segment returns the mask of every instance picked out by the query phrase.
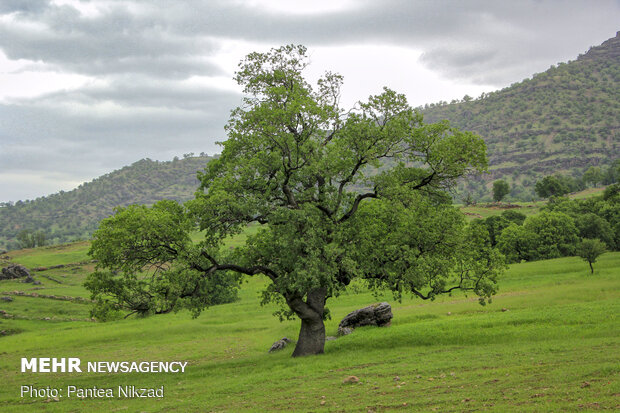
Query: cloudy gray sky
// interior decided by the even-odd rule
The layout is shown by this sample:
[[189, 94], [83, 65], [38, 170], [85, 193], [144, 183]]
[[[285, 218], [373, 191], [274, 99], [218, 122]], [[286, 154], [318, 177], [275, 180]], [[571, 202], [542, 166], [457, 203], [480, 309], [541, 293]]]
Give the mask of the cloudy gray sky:
[[303, 0], [0, 0], [0, 201], [30, 199], [75, 187], [81, 183], [146, 157], [165, 161], [187, 152], [220, 152], [215, 142], [225, 139], [223, 127], [231, 109], [239, 104], [241, 94], [232, 79], [237, 63], [245, 54], [291, 43], [305, 43], [311, 56], [308, 78], [315, 79], [326, 69], [345, 75], [343, 102], [346, 106], [380, 91], [384, 85], [405, 93], [413, 106], [496, 90], [547, 69], [551, 64], [575, 59], [577, 55], [615, 35], [620, 28], [620, 0], [549, 1], [541, 0]]

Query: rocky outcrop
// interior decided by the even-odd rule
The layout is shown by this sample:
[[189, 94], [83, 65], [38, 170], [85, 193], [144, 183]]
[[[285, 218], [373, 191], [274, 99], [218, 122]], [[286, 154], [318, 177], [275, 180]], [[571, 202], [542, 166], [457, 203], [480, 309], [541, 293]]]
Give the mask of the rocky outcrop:
[[0, 274], [0, 280], [16, 279], [19, 278], [30, 277], [30, 273], [27, 268], [21, 265], [17, 264], [12, 264], [7, 267], [3, 268]]
[[355, 328], [365, 326], [376, 326], [381, 327], [389, 325], [393, 315], [391, 311], [391, 307], [387, 302], [375, 304], [354, 311], [343, 318], [338, 327], [338, 335], [346, 335], [351, 333]]

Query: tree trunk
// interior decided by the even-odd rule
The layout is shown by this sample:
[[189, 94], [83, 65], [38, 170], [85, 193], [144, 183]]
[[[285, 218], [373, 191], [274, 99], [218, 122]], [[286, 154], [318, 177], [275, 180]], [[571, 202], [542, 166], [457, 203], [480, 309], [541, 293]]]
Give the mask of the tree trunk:
[[593, 269], [592, 262], [588, 261], [591, 271], [591, 274], [593, 274]]
[[325, 327], [322, 319], [310, 320], [306, 320], [302, 319], [299, 337], [294, 351], [292, 355], [294, 357], [310, 355], [321, 354], [324, 352], [325, 335]]
[[296, 296], [286, 297], [287, 305], [298, 315], [301, 320], [301, 327], [298, 341], [292, 356], [296, 357], [310, 355], [321, 354], [324, 352], [325, 334], [325, 328], [323, 320], [323, 316], [327, 290], [324, 288], [318, 288], [309, 292], [305, 302], [302, 297]]

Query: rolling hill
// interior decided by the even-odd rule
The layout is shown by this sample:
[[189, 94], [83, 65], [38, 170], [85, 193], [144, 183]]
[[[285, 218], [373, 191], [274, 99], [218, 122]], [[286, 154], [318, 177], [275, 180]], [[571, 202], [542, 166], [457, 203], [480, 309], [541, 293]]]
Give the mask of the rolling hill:
[[17, 249], [16, 235], [24, 229], [44, 231], [49, 242], [56, 243], [88, 238], [101, 219], [111, 215], [115, 207], [133, 204], [151, 204], [162, 199], [172, 199], [183, 201], [191, 199], [198, 185], [196, 172], [204, 167], [211, 157], [207, 156], [197, 156], [163, 162], [144, 159], [83, 184], [71, 191], [58, 193], [28, 201], [19, 201], [14, 204], [4, 204], [0, 209], [0, 249]]
[[427, 121], [432, 122], [447, 119], [458, 128], [475, 132], [485, 139], [490, 157], [490, 174], [475, 178], [461, 185], [461, 190], [473, 191], [478, 197], [489, 193], [483, 184], [502, 177], [519, 187], [512, 195], [527, 201], [532, 198], [534, 183], [539, 177], [559, 172], [579, 177], [589, 166], [609, 165], [620, 156], [620, 31], [616, 36], [595, 47], [573, 61], [551, 66], [548, 70], [498, 91], [482, 95], [476, 99], [465, 96], [462, 101], [442, 102], [421, 108]]

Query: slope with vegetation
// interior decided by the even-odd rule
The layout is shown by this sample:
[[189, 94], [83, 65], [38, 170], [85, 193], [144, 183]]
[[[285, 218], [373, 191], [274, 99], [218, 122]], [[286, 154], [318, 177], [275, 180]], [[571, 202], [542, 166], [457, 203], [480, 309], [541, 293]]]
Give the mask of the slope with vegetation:
[[136, 162], [131, 165], [99, 177], [68, 192], [63, 191], [46, 197], [41, 197], [34, 200], [0, 204], [0, 249], [12, 249], [34, 245], [20, 245], [18, 234], [41, 232], [49, 244], [89, 238], [99, 221], [113, 213], [114, 208], [131, 204], [151, 204], [163, 199], [185, 201], [191, 198], [199, 183], [196, 177], [197, 172], [212, 158], [208, 156], [194, 156], [187, 154], [183, 158], [165, 162], [144, 159]]
[[509, 180], [512, 188], [511, 196], [526, 200], [536, 197], [532, 188], [539, 177], [559, 172], [579, 177], [591, 166], [607, 166], [620, 156], [620, 52], [620, 31], [616, 36], [595, 47], [571, 62], [558, 64], [545, 71], [499, 91], [482, 94], [477, 100], [465, 95], [462, 101], [442, 102], [421, 108], [427, 121], [447, 119], [459, 129], [474, 131], [486, 140], [490, 157], [490, 174], [461, 184], [461, 191], [474, 193], [477, 199], [489, 194], [490, 182], [500, 178]]

